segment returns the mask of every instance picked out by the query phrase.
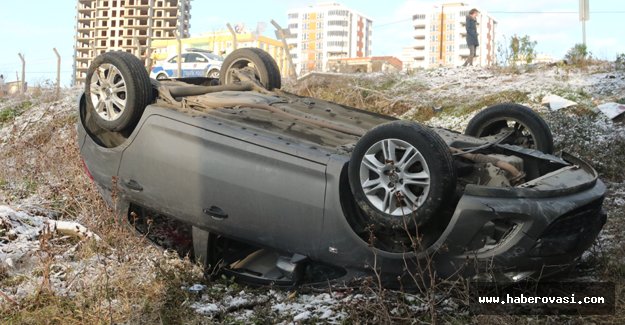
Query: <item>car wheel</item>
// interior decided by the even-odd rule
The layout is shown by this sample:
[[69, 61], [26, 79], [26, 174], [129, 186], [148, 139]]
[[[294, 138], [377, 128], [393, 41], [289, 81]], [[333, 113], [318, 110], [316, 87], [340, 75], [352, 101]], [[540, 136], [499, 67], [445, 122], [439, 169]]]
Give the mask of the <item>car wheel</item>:
[[168, 80], [169, 78], [169, 76], [168, 75], [164, 73], [161, 73], [157, 75], [156, 79], [159, 80]]
[[355, 199], [360, 207], [371, 220], [383, 226], [395, 228], [411, 228], [425, 224], [435, 215], [446, 199], [451, 197], [456, 183], [456, 175], [450, 150], [444, 141], [433, 130], [415, 123], [403, 121], [395, 121], [378, 126], [366, 133], [356, 144], [349, 163], [348, 172], [350, 186]]
[[554, 152], [553, 137], [549, 127], [545, 121], [536, 113], [532, 109], [518, 104], [507, 103], [505, 104], [500, 104], [489, 107], [480, 112], [470, 120], [466, 129], [465, 134], [477, 137], [482, 137], [499, 134], [500, 132], [513, 131], [512, 135], [503, 142], [534, 149], [550, 154]]
[[222, 85], [234, 84], [241, 81], [235, 75], [236, 70], [250, 69], [253, 73], [257, 81], [265, 88], [269, 90], [281, 88], [281, 75], [275, 60], [266, 52], [257, 48], [242, 48], [234, 51], [224, 60], [220, 73], [220, 81]]
[[146, 107], [151, 102], [153, 94], [149, 76], [142, 62], [132, 54], [125, 52], [109, 52], [99, 56], [92, 62], [86, 77], [85, 93], [87, 100], [87, 109], [92, 110], [96, 123], [101, 127], [110, 131], [118, 132], [135, 126]]
[[217, 69], [213, 69], [209, 71], [206, 76], [208, 78], [219, 78], [220, 76], [220, 71]]

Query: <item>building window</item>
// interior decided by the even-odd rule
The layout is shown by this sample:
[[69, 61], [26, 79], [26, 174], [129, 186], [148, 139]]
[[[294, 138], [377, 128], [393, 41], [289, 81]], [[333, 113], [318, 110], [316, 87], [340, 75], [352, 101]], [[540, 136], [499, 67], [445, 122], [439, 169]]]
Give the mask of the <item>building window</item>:
[[332, 41], [328, 42], [328, 44], [329, 47], [335, 46], [340, 47], [344, 47], [346, 44], [346, 42], [342, 41]]
[[328, 21], [328, 26], [339, 26], [346, 27], [348, 26], [348, 22], [345, 20], [330, 20], [332, 21]]
[[323, 33], [321, 32], [317, 32], [316, 35], [316, 39], [322, 39], [323, 37]]
[[290, 13], [289, 15], [288, 13], [288, 18], [291, 19], [297, 19], [299, 15], [298, 13]]
[[328, 13], [329, 16], [348, 16], [348, 11], [346, 10], [330, 10]]
[[347, 31], [328, 31], [327, 34], [329, 36], [338, 36], [345, 37], [349, 34], [348, 33]]
[[321, 50], [322, 48], [323, 50], [323, 42], [317, 42], [316, 47], [316, 48]]
[[289, 24], [288, 27], [290, 29], [296, 29], [298, 28], [298, 24], [296, 23], [292, 23], [294, 24]]
[[450, 33], [448, 34], [447, 35], [446, 40], [449, 41], [453, 41], [454, 39], [454, 34]]
[[413, 20], [424, 20], [426, 19], [426, 15], [424, 14], [415, 14], [417, 15], [413, 15]]
[[323, 22], [317, 22], [316, 25], [317, 29], [323, 29]]

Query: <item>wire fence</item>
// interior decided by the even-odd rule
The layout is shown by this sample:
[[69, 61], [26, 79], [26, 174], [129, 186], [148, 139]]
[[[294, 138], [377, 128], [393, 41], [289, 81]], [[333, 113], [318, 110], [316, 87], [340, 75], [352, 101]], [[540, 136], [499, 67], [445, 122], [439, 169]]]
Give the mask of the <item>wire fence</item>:
[[[22, 53], [18, 53], [17, 55], [19, 59], [12, 63], [4, 62], [0, 64], [0, 96], [16, 94], [24, 94], [27, 90], [26, 75], [30, 76], [34, 75], [39, 76], [56, 74], [56, 80], [48, 83], [47, 86], [56, 88], [57, 96], [60, 92], [61, 84], [61, 73], [72, 73], [72, 70], [61, 70], [61, 65], [62, 59], [56, 48], [52, 48], [52, 53], [53, 51], [52, 59], [39, 58], [32, 60], [28, 60], [26, 56]], [[54, 66], [56, 62], [56, 70], [42, 70], [28, 71], [27, 66], [31, 64], [39, 67], [47, 64]], [[14, 76], [2, 73], [7, 71], [11, 71], [11, 75], [15, 70], [15, 81], [9, 82]]]

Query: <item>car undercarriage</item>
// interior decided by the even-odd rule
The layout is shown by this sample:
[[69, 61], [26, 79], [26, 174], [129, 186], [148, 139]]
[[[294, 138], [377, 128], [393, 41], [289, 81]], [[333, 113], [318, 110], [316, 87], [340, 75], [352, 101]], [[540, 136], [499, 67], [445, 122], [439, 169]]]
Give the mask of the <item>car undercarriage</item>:
[[486, 108], [470, 122], [465, 134], [406, 121], [280, 90], [279, 72], [262, 52], [245, 49], [226, 61], [218, 79], [196, 78], [157, 81], [130, 73], [124, 66], [133, 60], [122, 55], [95, 61], [90, 73], [93, 77], [79, 103], [79, 144], [85, 165], [106, 201], [117, 210], [126, 224], [158, 213], [190, 225], [194, 255], [209, 269], [219, 267], [250, 282], [288, 285], [346, 279], [377, 273], [389, 283], [418, 274], [445, 278], [456, 276], [503, 278], [512, 282], [537, 275], [546, 276], [570, 266], [594, 241], [607, 218], [601, 207], [606, 188], [592, 166], [564, 152], [554, 156], [551, 134], [545, 122], [528, 107], [508, 103]]

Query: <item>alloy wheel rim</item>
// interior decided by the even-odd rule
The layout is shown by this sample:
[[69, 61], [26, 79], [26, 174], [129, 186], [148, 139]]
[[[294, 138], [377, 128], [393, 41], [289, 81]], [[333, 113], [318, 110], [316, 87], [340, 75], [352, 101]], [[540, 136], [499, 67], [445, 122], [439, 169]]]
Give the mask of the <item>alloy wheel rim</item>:
[[127, 88], [125, 80], [118, 68], [111, 64], [103, 64], [97, 67], [90, 80], [90, 84], [91, 100], [97, 114], [103, 119], [107, 121], [112, 121], [116, 120], [122, 115], [126, 108], [127, 100]]
[[430, 188], [430, 171], [425, 159], [419, 150], [407, 142], [399, 139], [386, 139], [373, 144], [366, 152], [360, 164], [360, 180], [361, 186], [368, 201], [378, 210], [391, 216], [404, 216], [417, 210], [426, 201]]

